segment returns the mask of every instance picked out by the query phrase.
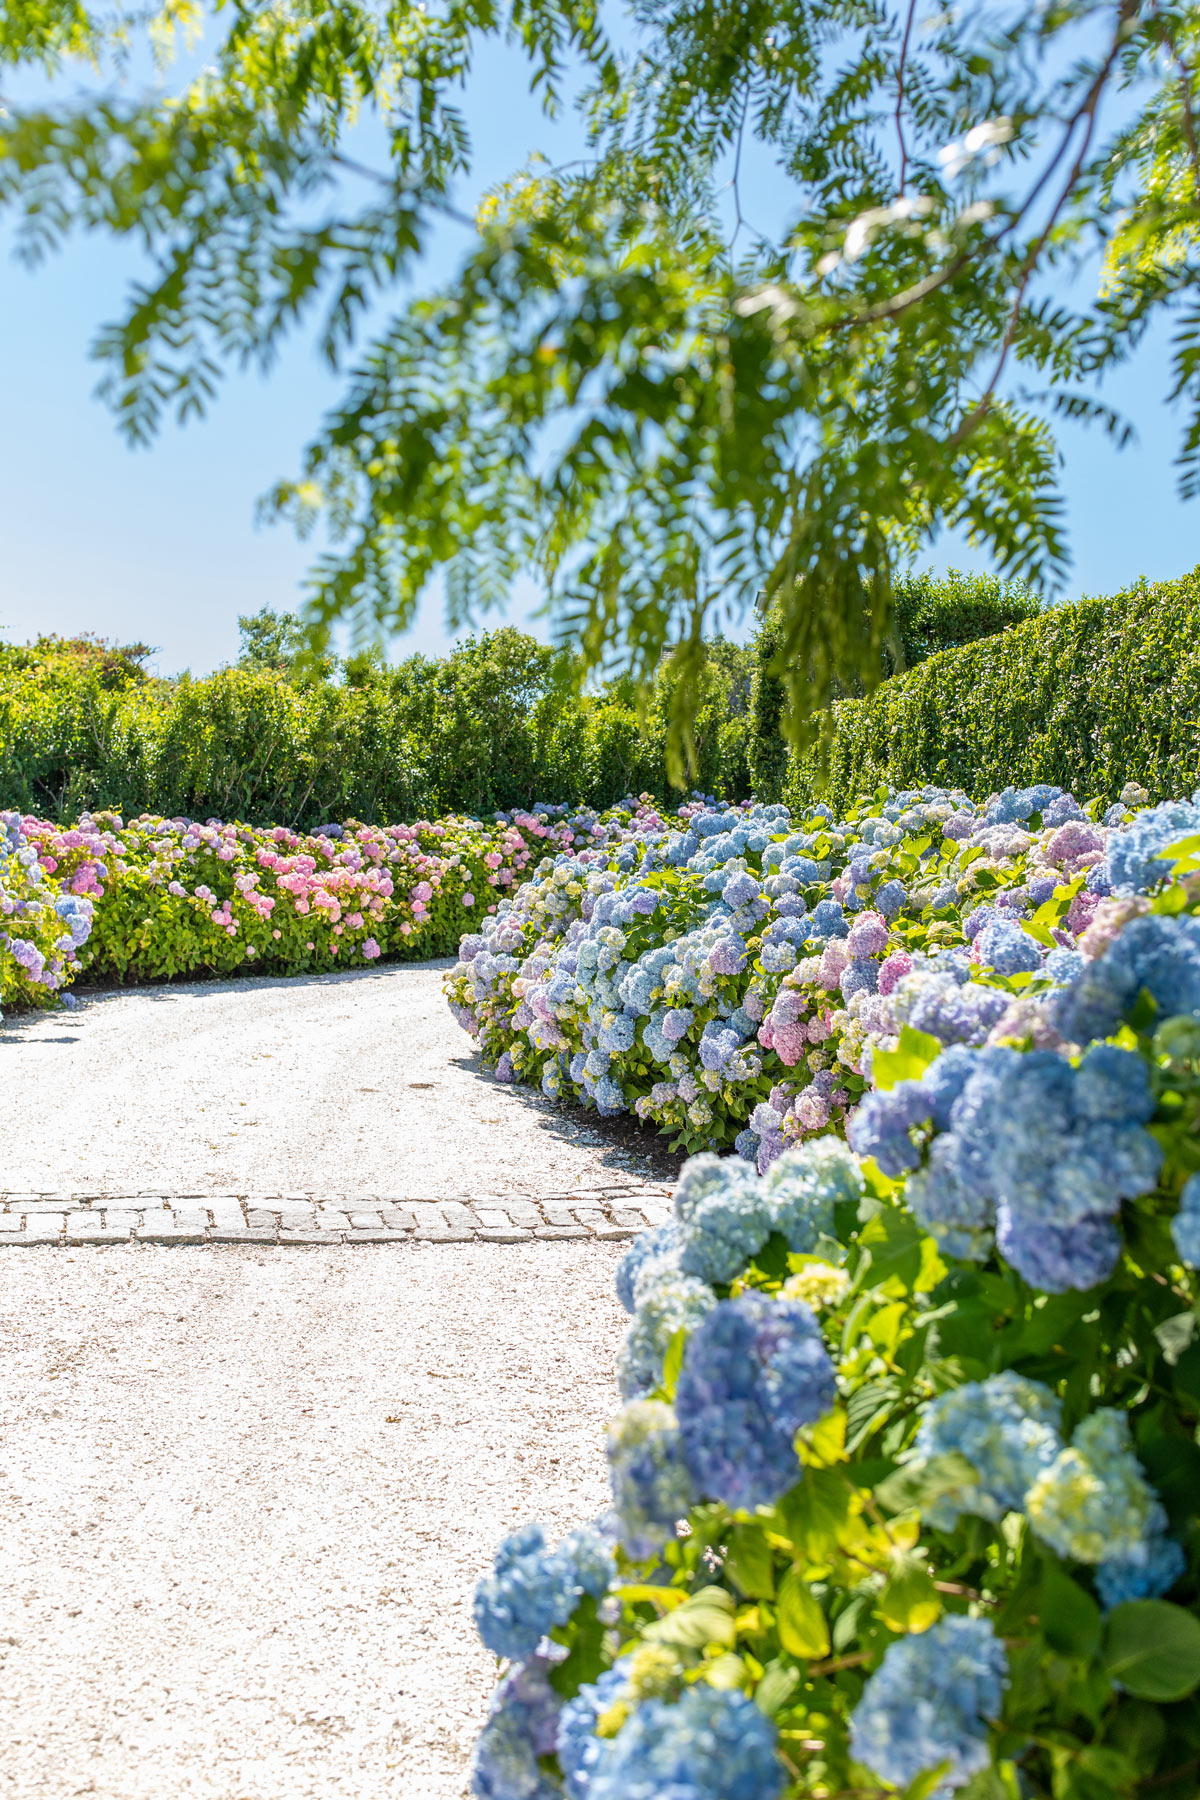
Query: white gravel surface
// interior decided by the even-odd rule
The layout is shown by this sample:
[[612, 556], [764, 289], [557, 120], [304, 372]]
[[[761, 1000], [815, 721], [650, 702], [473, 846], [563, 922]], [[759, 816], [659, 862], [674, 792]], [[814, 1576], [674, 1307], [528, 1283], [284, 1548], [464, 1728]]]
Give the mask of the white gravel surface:
[[[2, 1252], [0, 1446], [0, 1684], [5, 1710], [0, 1793], [15, 1800], [458, 1800], [494, 1668], [470, 1625], [470, 1590], [505, 1530], [535, 1516], [560, 1533], [605, 1504], [601, 1424], [616, 1406], [612, 1372], [621, 1323], [610, 1280], [620, 1245], [565, 1243], [308, 1249], [123, 1248]], [[286, 1094], [314, 1016], [305, 991], [285, 986], [264, 992], [265, 1039], [249, 1027], [227, 1061], [214, 1032], [241, 994], [187, 991], [122, 1000], [83, 1016], [68, 1049], [59, 1019], [3, 1059], [61, 1071], [53, 1091], [18, 1069], [22, 1093], [39, 1093], [40, 1173], [61, 1180], [56, 1158], [88, 1121], [84, 1051], [111, 1058], [96, 1087], [126, 1125], [97, 1117], [87, 1139], [92, 1155], [158, 1158], [155, 1166], [228, 1171], [241, 1156], [303, 1155], [385, 1157], [385, 1094], [399, 1081], [436, 1066], [436, 975], [407, 971], [334, 986], [349, 1015], [327, 1049], [332, 1066], [261, 1129], [271, 1149], [217, 1132], [262, 1041], [283, 1066], [262, 1077], [255, 1100]], [[409, 1116], [392, 1137], [435, 1175], [437, 1153], [479, 1158], [487, 1140], [477, 1117], [422, 1151], [422, 1120]], [[534, 1124], [493, 1153], [515, 1170], [525, 1153], [556, 1153]], [[351, 1117], [305, 1117], [317, 1094], [346, 1097]], [[373, 1061], [381, 1100], [377, 1112], [350, 1098]], [[396, 1041], [381, 1048], [369, 1039], [391, 1017]], [[198, 1127], [195, 1100], [216, 1095]], [[110, 1065], [119, 1043], [132, 1066]]]
[[441, 992], [446, 961], [309, 977], [161, 986], [86, 997], [74, 1011], [7, 1019], [0, 1029], [0, 1087], [6, 1120], [26, 1122], [0, 1142], [0, 1191], [32, 1192], [303, 1193], [355, 1196], [382, 1194], [420, 1198], [557, 1195], [651, 1172], [645, 1151], [563, 1114], [530, 1090], [503, 1086], [481, 1070], [472, 1039], [454, 1022]]

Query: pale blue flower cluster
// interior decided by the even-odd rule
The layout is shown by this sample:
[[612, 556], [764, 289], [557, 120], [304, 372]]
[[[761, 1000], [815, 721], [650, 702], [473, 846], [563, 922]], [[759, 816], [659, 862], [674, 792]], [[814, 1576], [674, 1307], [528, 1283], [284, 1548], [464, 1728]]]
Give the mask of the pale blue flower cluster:
[[689, 1471], [697, 1492], [743, 1510], [773, 1503], [799, 1479], [800, 1467], [793, 1442], [798, 1429], [819, 1419], [832, 1405], [836, 1391], [834, 1371], [816, 1318], [804, 1303], [748, 1292], [716, 1305], [687, 1339], [675, 1397], [675, 1408]]
[[1052, 1292], [1095, 1286], [1113, 1271], [1121, 1243], [1113, 1220], [1123, 1200], [1151, 1191], [1157, 1180], [1164, 1153], [1144, 1126], [1156, 1110], [1146, 1065], [1139, 1055], [1099, 1043], [1090, 1048], [1077, 1069], [1055, 1052], [990, 1047], [949, 1064], [939, 1057], [924, 1079], [868, 1096], [849, 1129], [850, 1142], [859, 1155], [873, 1155], [885, 1173], [897, 1175], [915, 1167], [919, 1153], [912, 1136], [914, 1126], [941, 1127], [922, 1169], [907, 1184], [907, 1198], [921, 1222], [954, 1255], [984, 1253], [990, 1226], [1002, 1254], [1031, 1285]]
[[631, 1556], [650, 1556], [674, 1535], [675, 1523], [686, 1515], [693, 1498], [692, 1485], [684, 1457], [682, 1439], [673, 1410], [667, 1405], [655, 1400], [642, 1400], [629, 1403], [607, 1429], [607, 1452], [615, 1509], [620, 1521], [622, 1543]]
[[676, 1702], [646, 1699], [635, 1710], [614, 1738], [601, 1741], [584, 1790], [587, 1800], [775, 1800], [785, 1786], [786, 1772], [777, 1754], [775, 1727], [745, 1694], [700, 1683], [687, 1688]]
[[623, 1397], [632, 1398], [650, 1393], [661, 1381], [664, 1357], [677, 1331], [692, 1332], [717, 1301], [712, 1288], [699, 1279], [682, 1274], [676, 1257], [669, 1253], [649, 1258], [633, 1283], [634, 1317], [618, 1356], [618, 1383]]
[[1115, 1034], [1144, 988], [1164, 1016], [1200, 1012], [1200, 915], [1182, 914], [1173, 916], [1153, 915], [1130, 919], [1101, 957], [1085, 963], [1069, 985], [1051, 1001], [1051, 1019], [1063, 1038], [1080, 1045]]
[[624, 1696], [628, 1685], [627, 1671], [618, 1665], [601, 1673], [595, 1682], [582, 1685], [577, 1694], [565, 1703], [558, 1721], [556, 1749], [563, 1778], [563, 1789], [569, 1800], [588, 1800], [593, 1774], [609, 1748], [611, 1739], [596, 1737], [596, 1727], [598, 1719]]
[[605, 1537], [592, 1527], [579, 1528], [552, 1551], [547, 1547], [542, 1526], [531, 1524], [510, 1535], [498, 1549], [492, 1573], [479, 1581], [474, 1598], [474, 1617], [482, 1642], [496, 1655], [516, 1660], [530, 1656], [550, 1631], [570, 1618], [584, 1593], [599, 1598], [606, 1591], [615, 1569], [611, 1548]]
[[1104, 870], [1112, 887], [1117, 892], [1146, 892], [1163, 880], [1169, 871], [1170, 864], [1157, 853], [1177, 840], [1200, 833], [1200, 793], [1199, 789], [1190, 801], [1172, 801], [1138, 812], [1125, 828], [1112, 833], [1108, 841]]
[[1026, 1493], [1041, 1472], [1053, 1462], [1061, 1449], [1061, 1406], [1048, 1387], [1007, 1370], [980, 1382], [969, 1382], [936, 1398], [925, 1411], [915, 1442], [916, 1455], [923, 1460], [954, 1453], [964, 1457], [975, 1471], [976, 1481], [945, 1494], [922, 1507], [923, 1514], [937, 1529], [951, 1530], [961, 1513], [972, 1514], [994, 1522], [1022, 1507]]
[[1033, 1531], [1062, 1558], [1094, 1565], [1130, 1555], [1154, 1531], [1156, 1498], [1134, 1453], [1127, 1414], [1112, 1408], [1101, 1408], [1082, 1419], [1070, 1442], [1032, 1484], [1024, 1505]]
[[877, 1671], [871, 1676], [851, 1717], [851, 1749], [854, 1759], [880, 1778], [903, 1789], [925, 1772], [945, 1768], [932, 1800], [951, 1794], [990, 1764], [988, 1723], [999, 1718], [1009, 1677], [1006, 1653], [989, 1619], [953, 1615], [945, 1617], [922, 1634], [908, 1636], [889, 1646]]
[[1187, 1179], [1181, 1192], [1179, 1209], [1170, 1226], [1176, 1249], [1183, 1264], [1194, 1269], [1200, 1269], [1200, 1175], [1194, 1174]]

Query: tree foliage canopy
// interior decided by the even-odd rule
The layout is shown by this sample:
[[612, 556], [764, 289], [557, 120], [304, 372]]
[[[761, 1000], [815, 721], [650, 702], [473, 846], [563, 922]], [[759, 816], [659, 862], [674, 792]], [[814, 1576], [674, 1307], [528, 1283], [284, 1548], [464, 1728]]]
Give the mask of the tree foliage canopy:
[[[590, 0], [167, 0], [157, 17], [90, 14], [80, 0], [29, 0], [0, 24], [0, 61], [66, 72], [80, 55], [116, 68], [142, 32], [162, 51], [175, 31], [202, 30], [209, 57], [201, 75], [140, 98], [129, 84], [36, 106], [9, 105], [0, 120], [0, 193], [34, 260], [76, 228], [116, 232], [148, 250], [153, 271], [98, 339], [106, 395], [134, 441], [207, 407], [230, 366], [269, 363], [287, 333], [304, 326], [346, 374], [344, 394], [266, 508], [329, 535], [312, 568], [311, 618], [403, 629], [431, 575], [444, 568], [453, 626], [499, 602], [522, 567], [545, 580], [554, 621], [593, 666], [646, 683], [666, 653], [678, 670], [676, 740], [683, 749], [704, 621], [725, 604], [780, 603], [779, 665], [796, 736], [828, 693], [875, 680], [890, 633], [896, 574], [946, 525], [964, 531], [1004, 574], [1054, 588], [1067, 566], [1054, 421], [1065, 416], [1128, 435], [1099, 385], [1133, 351], [1157, 311], [1172, 314], [1175, 396], [1187, 407], [1180, 458], [1184, 493], [1200, 489], [1200, 138], [1200, 16], [1194, 6], [1148, 0], [932, 5], [906, 0], [634, 0], [601, 15]], [[398, 293], [472, 169], [462, 84], [485, 38], [518, 46], [547, 108], [578, 107], [589, 154], [565, 169], [530, 159], [478, 207], [461, 267], [441, 290]], [[759, 220], [742, 172], [751, 150], [774, 163], [789, 202], [778, 230]], [[374, 169], [357, 156], [363, 123], [387, 148]]]

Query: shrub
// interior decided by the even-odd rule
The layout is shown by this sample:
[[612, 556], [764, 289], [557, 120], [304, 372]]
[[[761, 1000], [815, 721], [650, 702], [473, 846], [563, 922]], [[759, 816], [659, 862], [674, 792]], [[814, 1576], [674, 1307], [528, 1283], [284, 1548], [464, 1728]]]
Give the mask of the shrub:
[[[632, 1317], [620, 1364], [626, 1404], [607, 1434], [615, 1509], [590, 1534], [589, 1572], [614, 1559], [605, 1587], [566, 1582], [581, 1534], [554, 1549], [530, 1526], [502, 1547], [488, 1596], [523, 1552], [522, 1591], [552, 1591], [556, 1604], [505, 1645], [511, 1657], [475, 1751], [473, 1792], [492, 1800], [674, 1795], [703, 1800], [962, 1796], [962, 1800], [1193, 1800], [1200, 1764], [1200, 804], [1177, 803], [1095, 822], [1045, 788], [999, 796], [982, 817], [960, 806], [929, 843], [929, 820], [875, 818], [910, 833], [885, 849], [951, 869], [989, 897], [968, 925], [973, 963], [953, 947], [927, 953], [894, 1045], [877, 1047], [850, 1138], [813, 1136], [754, 1171], [738, 1158], [696, 1157], [682, 1169], [672, 1223], [636, 1239], [617, 1270], [617, 1293]], [[970, 986], [1002, 1009], [987, 1042], [913, 1026], [915, 1007]], [[628, 869], [607, 894], [633, 896], [655, 877]], [[907, 917], [950, 924], [934, 893]], [[738, 906], [760, 879], [738, 871]]]
[[[515, 809], [550, 793], [561, 803], [609, 805], [631, 792], [667, 790], [664, 723], [674, 684], [665, 671], [642, 713], [625, 683], [581, 695], [572, 661], [509, 627], [469, 641], [443, 660], [415, 656], [390, 669], [367, 656], [342, 665], [336, 676], [304, 661], [290, 617], [262, 614], [244, 620], [244, 662], [201, 680], [150, 681], [136, 659], [144, 645], [121, 651], [51, 640], [0, 652], [0, 790], [15, 806], [64, 822], [98, 810], [200, 818], [212, 816], [307, 830], [331, 817], [376, 822]], [[706, 789], [737, 797], [749, 790], [744, 746], [750, 651], [719, 643], [708, 646], [697, 730], [698, 778]]]
[[1111, 599], [1092, 599], [1061, 606], [978, 643], [940, 652], [865, 698], [835, 705], [827, 771], [811, 756], [792, 762], [785, 791], [793, 805], [820, 793], [838, 808], [884, 781], [901, 786], [932, 782], [983, 791], [1003, 783], [1045, 781], [1079, 792], [1114, 797], [1128, 780], [1137, 782], [1156, 798], [1189, 791], [1200, 777], [1200, 569], [1178, 581], [1138, 585]]
[[[881, 654], [879, 677], [883, 679], [922, 663], [937, 652], [996, 634], [1041, 615], [1042, 602], [1035, 592], [1020, 582], [951, 570], [945, 575], [909, 573], [898, 580], [894, 594], [893, 631]], [[777, 663], [781, 642], [777, 611], [770, 612], [755, 638], [751, 706], [753, 722], [748, 752], [752, 790], [762, 799], [776, 799], [785, 791], [788, 757], [783, 728], [785, 694]], [[977, 792], [981, 784], [966, 772], [958, 778]]]

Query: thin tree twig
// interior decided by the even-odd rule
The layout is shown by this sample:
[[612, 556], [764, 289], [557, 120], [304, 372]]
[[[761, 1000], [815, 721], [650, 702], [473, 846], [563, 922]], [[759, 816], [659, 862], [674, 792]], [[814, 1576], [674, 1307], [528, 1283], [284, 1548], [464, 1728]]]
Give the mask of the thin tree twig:
[[894, 118], [900, 154], [898, 196], [903, 197], [905, 193], [908, 161], [908, 153], [903, 123], [903, 108], [905, 96], [905, 79], [906, 63], [915, 16], [916, 0], [910, 0], [897, 68], [897, 94]]
[[[1062, 210], [1078, 182], [1095, 132], [1099, 103], [1124, 39], [1124, 25], [1132, 11], [1134, 0], [1122, 0], [1116, 30], [1106, 58], [1069, 126], [1065, 144], [1080, 122], [1084, 122], [1083, 136], [1067, 177], [1043, 227], [1023, 261], [1000, 349], [990, 378], [982, 394], [947, 441], [946, 448], [952, 452], [958, 449], [986, 415], [1005, 367], [1018, 327], [1025, 294], [1030, 280]], [[1024, 212], [1031, 202], [1027, 199]]]

